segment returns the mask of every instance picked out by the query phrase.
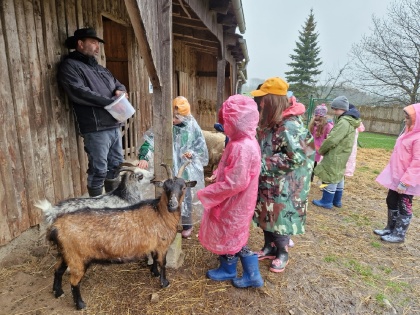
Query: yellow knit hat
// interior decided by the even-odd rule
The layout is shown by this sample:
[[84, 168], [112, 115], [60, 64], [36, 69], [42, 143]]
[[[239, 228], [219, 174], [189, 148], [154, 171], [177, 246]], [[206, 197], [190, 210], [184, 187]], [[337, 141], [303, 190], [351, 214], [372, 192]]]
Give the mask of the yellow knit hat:
[[177, 96], [173, 101], [173, 110], [178, 110], [178, 113], [183, 116], [187, 116], [188, 115], [191, 113], [190, 106], [189, 102], [188, 101], [185, 97], [181, 96]]

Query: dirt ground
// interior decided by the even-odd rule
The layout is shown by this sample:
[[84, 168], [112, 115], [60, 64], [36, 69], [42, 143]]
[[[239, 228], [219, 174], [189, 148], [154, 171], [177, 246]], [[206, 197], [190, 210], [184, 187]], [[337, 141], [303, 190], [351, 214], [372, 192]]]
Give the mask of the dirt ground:
[[[269, 273], [269, 261], [260, 261], [260, 270], [266, 284], [260, 289], [235, 289], [230, 282], [216, 282], [205, 278], [205, 271], [218, 265], [217, 257], [202, 248], [195, 235], [190, 239], [182, 241], [185, 260], [183, 266], [176, 270], [168, 269], [167, 275], [171, 285], [165, 289], [160, 288], [159, 279], [152, 277], [146, 262], [118, 265], [93, 265], [87, 272], [81, 284], [82, 295], [87, 305], [87, 310], [76, 311], [72, 302], [68, 274], [63, 277], [64, 298], [55, 299], [51, 291], [53, 279], [54, 252], [33, 236], [29, 236], [11, 251], [2, 262], [0, 270], [0, 315], [33, 314], [37, 315], [56, 314], [286, 314], [292, 315], [309, 314], [420, 314], [420, 207], [418, 198], [413, 201], [414, 216], [404, 244], [388, 244], [381, 242], [371, 229], [383, 227], [386, 220], [386, 190], [375, 183], [374, 179], [388, 161], [391, 152], [377, 149], [359, 149], [357, 169], [354, 177], [347, 178], [342, 209], [328, 210], [309, 205], [306, 234], [293, 237], [296, 244], [290, 251], [290, 263], [282, 274]], [[263, 238], [261, 229], [252, 227], [249, 244], [255, 251], [261, 247]], [[318, 184], [312, 183], [310, 200], [321, 196]]]

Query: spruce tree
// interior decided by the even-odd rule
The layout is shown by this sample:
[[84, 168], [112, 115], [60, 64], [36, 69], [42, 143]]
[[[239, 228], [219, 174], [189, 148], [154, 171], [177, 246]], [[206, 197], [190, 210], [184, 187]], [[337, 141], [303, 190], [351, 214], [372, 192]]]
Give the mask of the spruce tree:
[[320, 52], [317, 40], [319, 34], [315, 32], [316, 23], [314, 20], [313, 10], [311, 9], [309, 16], [306, 21], [302, 31], [299, 31], [299, 41], [296, 42], [296, 47], [293, 54], [289, 56], [293, 61], [287, 64], [292, 70], [284, 73], [286, 74], [286, 79], [290, 85], [289, 88], [300, 101], [306, 104], [309, 104], [310, 95], [316, 90], [317, 76], [322, 72], [317, 68], [323, 63], [318, 56]]

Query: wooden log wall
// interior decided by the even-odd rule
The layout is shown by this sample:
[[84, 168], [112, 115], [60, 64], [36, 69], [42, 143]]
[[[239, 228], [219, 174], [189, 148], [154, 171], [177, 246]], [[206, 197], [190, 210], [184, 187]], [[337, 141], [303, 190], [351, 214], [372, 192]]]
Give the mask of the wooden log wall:
[[[89, 26], [96, 27], [99, 37], [103, 35], [102, 20], [104, 16], [127, 26], [129, 35], [132, 39], [129, 45], [130, 100], [138, 111], [131, 123], [136, 123], [139, 129], [133, 139], [150, 127], [152, 110], [150, 107], [149, 80], [138, 51], [138, 46], [131, 28], [123, 0], [73, 0], [69, 1], [55, 0], [1, 0], [0, 5], [0, 48], [2, 52], [0, 59], [0, 115], [1, 119], [0, 148], [0, 202], [2, 206], [0, 212], [0, 245], [6, 244], [24, 231], [40, 222], [41, 212], [32, 205], [37, 199], [46, 198], [53, 203], [67, 198], [81, 195], [86, 192], [86, 175], [87, 163], [82, 140], [78, 137], [72, 112], [56, 80], [56, 68], [62, 57], [69, 52], [62, 43], [78, 28]], [[105, 64], [106, 57], [102, 48], [99, 63]]]
[[361, 114], [361, 118], [366, 129], [366, 131], [371, 132], [387, 134], [392, 135], [399, 135], [401, 129], [404, 116], [403, 110], [404, 106], [357, 106], [357, 107]]

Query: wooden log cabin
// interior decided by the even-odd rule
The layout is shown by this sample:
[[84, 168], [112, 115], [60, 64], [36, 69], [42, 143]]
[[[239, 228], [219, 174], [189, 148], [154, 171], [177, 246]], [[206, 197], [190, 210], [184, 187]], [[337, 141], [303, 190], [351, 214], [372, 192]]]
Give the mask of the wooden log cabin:
[[[73, 34], [76, 29], [84, 27], [94, 27], [106, 43], [101, 48], [99, 62], [108, 68], [128, 88], [131, 102], [136, 110], [135, 116], [129, 119], [123, 129], [124, 154], [127, 159], [135, 158], [143, 132], [153, 125], [163, 126], [156, 134], [156, 144], [155, 161], [172, 164], [172, 111], [171, 100], [178, 95], [184, 95], [191, 101], [193, 114], [204, 129], [211, 129], [216, 119], [216, 110], [228, 96], [237, 93], [246, 79], [246, 66], [249, 59], [245, 39], [235, 32], [245, 33], [245, 24], [241, 0], [65, 0], [1, 0], [0, 5], [0, 66], [1, 75], [0, 88], [0, 113], [1, 117], [0, 148], [0, 246], [8, 243], [25, 231], [39, 224], [42, 219], [40, 211], [32, 205], [36, 200], [45, 198], [54, 203], [64, 199], [86, 193], [86, 178], [87, 162], [82, 139], [78, 136], [71, 106], [57, 84], [56, 77], [57, 64], [69, 52], [64, 45], [65, 39]], [[162, 175], [159, 167], [155, 167], [157, 176]]]

